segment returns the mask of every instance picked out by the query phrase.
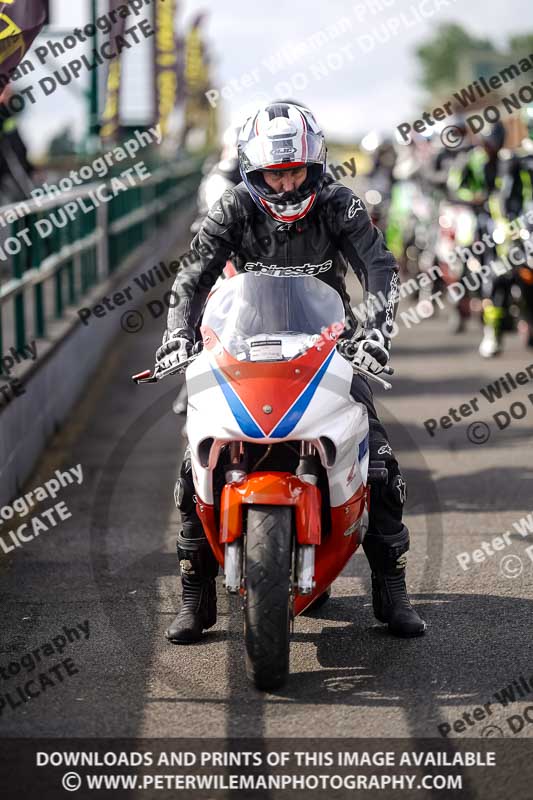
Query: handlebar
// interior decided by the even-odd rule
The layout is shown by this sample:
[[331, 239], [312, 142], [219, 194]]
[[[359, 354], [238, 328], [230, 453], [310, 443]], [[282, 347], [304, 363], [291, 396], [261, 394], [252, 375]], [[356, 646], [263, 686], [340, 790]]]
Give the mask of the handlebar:
[[[186, 360], [163, 370], [158, 368], [157, 363], [152, 371], [146, 370], [132, 376], [133, 382], [138, 385], [144, 383], [155, 383], [171, 375], [176, 375], [183, 374], [191, 363], [192, 364], [198, 356], [197, 352]], [[338, 343], [337, 347], [341, 354], [346, 357], [354, 371], [378, 383], [387, 391], [391, 389], [392, 385], [378, 375], [372, 373], [360, 366], [355, 364], [350, 360], [355, 354], [356, 347], [348, 341]], [[386, 366], [383, 371], [386, 375], [391, 375], [395, 372], [392, 367]]]
[[197, 358], [198, 354], [194, 354], [193, 356], [166, 369], [158, 369], [157, 363], [152, 371], [146, 370], [132, 376], [133, 382], [137, 384], [146, 383], [155, 383], [170, 375], [179, 374], [183, 374], [191, 363]]
[[[390, 390], [392, 386], [389, 382], [365, 369], [359, 365], [354, 364], [352, 360], [356, 353], [358, 348], [358, 345], [350, 340], [341, 340], [338, 344], [338, 351], [348, 360], [354, 371], [367, 377], [368, 379], [373, 380], [380, 384], [386, 391]], [[387, 375], [394, 375], [394, 369], [388, 365], [383, 368], [383, 373]]]

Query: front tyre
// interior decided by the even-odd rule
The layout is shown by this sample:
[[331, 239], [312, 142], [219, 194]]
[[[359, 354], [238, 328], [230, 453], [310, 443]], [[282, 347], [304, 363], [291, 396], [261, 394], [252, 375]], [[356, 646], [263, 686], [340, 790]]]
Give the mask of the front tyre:
[[249, 506], [247, 514], [246, 556], [246, 596], [245, 619], [246, 672], [258, 690], [271, 691], [281, 687], [287, 680], [289, 669], [290, 594], [291, 578], [291, 508], [282, 506]]

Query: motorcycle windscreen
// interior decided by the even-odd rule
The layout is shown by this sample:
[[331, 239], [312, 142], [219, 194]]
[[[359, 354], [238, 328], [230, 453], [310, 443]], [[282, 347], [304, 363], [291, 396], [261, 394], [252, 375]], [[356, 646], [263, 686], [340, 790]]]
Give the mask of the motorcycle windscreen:
[[341, 329], [344, 324], [345, 314], [343, 302], [338, 292], [325, 283], [312, 276], [290, 277], [276, 277], [259, 273], [247, 273], [238, 275], [223, 283], [211, 296], [206, 306], [201, 326], [213, 331], [226, 351], [239, 361], [282, 361], [297, 357], [314, 345], [324, 330], [336, 324]]

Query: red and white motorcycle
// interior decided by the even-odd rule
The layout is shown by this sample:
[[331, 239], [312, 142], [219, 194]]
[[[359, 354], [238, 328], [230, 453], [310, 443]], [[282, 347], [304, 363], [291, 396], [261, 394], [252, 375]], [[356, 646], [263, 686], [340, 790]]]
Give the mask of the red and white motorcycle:
[[227, 592], [241, 595], [243, 601], [247, 672], [257, 688], [268, 691], [281, 686], [288, 676], [290, 621], [325, 594], [363, 539], [367, 527], [371, 479], [387, 479], [383, 461], [369, 466], [369, 434], [367, 410], [349, 395], [354, 370], [375, 379], [387, 389], [391, 384], [351, 364], [339, 351], [345, 343], [337, 341], [344, 328], [344, 307], [338, 292], [314, 277], [276, 277], [246, 272], [220, 284], [208, 299], [202, 321], [203, 351], [177, 367], [133, 376], [136, 383], [153, 382], [185, 370], [188, 393], [187, 429], [199, 515], [211, 547], [223, 569]]

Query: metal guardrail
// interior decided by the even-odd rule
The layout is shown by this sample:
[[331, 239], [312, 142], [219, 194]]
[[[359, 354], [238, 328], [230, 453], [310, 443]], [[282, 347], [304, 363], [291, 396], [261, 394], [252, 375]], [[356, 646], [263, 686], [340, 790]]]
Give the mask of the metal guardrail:
[[192, 197], [200, 181], [202, 159], [193, 159], [159, 167], [154, 170], [150, 178], [118, 194], [110, 200], [85, 213], [81, 211], [63, 227], [55, 227], [48, 237], [42, 239], [35, 225], [50, 213], [64, 208], [68, 203], [90, 197], [90, 193], [105, 185], [108, 189], [112, 180], [93, 183], [44, 201], [30, 200], [0, 208], [0, 215], [10, 211], [21, 215], [10, 226], [10, 236], [16, 237], [19, 232], [29, 229], [28, 240], [11, 260], [12, 277], [0, 285], [0, 356], [4, 351], [4, 320], [9, 308], [13, 333], [13, 340], [16, 350], [22, 350], [31, 339], [45, 337], [50, 323], [63, 318], [67, 309], [80, 302], [93, 287], [107, 278], [137, 249], [160, 228], [181, 205]]

